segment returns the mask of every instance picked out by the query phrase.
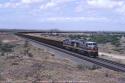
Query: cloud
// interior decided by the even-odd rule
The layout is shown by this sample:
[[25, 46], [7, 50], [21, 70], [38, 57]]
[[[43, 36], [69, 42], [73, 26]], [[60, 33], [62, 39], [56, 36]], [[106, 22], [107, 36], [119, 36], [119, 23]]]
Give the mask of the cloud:
[[47, 9], [51, 8], [49, 9], [56, 7], [60, 7], [60, 6], [69, 2], [76, 1], [74, 0], [10, 0], [10, 1], [3, 3], [0, 4], [0, 7], [3, 8], [11, 8], [22, 7], [26, 8], [24, 7], [31, 7], [32, 9], [32, 6], [38, 8], [38, 5], [40, 9]]
[[74, 0], [52, 0], [48, 1], [46, 4], [42, 4], [40, 7], [40, 9], [46, 9], [56, 7], [60, 7], [63, 3], [63, 5], [68, 3], [69, 2], [76, 1]]
[[79, 2], [78, 3], [75, 9], [76, 12], [80, 12], [79, 13], [87, 10], [88, 11], [93, 11], [93, 10], [97, 12], [100, 12], [98, 11], [102, 10], [100, 11], [105, 10], [105, 12], [106, 13], [111, 13], [109, 12], [110, 11], [106, 12], [106, 10], [111, 10], [112, 11], [117, 14], [120, 14], [125, 15], [125, 0], [82, 0]]
[[98, 8], [111, 8], [118, 7], [124, 4], [124, 1], [118, 0], [87, 0], [88, 5], [91, 6]]
[[[65, 12], [66, 9], [64, 7], [64, 10], [61, 10], [66, 4], [68, 7], [69, 3], [74, 3], [75, 5], [71, 7], [74, 8], [76, 12], [74, 12], [73, 8], [72, 10], [68, 10], [75, 13], [78, 12], [86, 11], [88, 12], [93, 10], [97, 12], [100, 11], [96, 9], [101, 9], [99, 10], [107, 9], [111, 9], [111, 10], [121, 14], [125, 15], [125, 1], [123, 0], [10, 0], [8, 1], [4, 3], [0, 3], [0, 8], [28, 8], [32, 11], [33, 10], [40, 10], [38, 11], [46, 10], [48, 10], [44, 12], [48, 12], [49, 10], [53, 10], [58, 11]], [[70, 8], [69, 6], [68, 8]]]
[[5, 2], [7, 3], [0, 4], [0, 8], [16, 8], [18, 4], [17, 3]]
[[41, 22], [71, 22], [84, 21], [108, 21], [110, 19], [103, 17], [49, 17], [47, 18], [43, 18], [42, 17]]
[[2, 4], [0, 4], [0, 7], [2, 7]]
[[124, 4], [120, 6], [117, 8], [116, 7], [116, 12], [121, 13], [119, 14], [125, 15], [125, 2]]
[[17, 8], [20, 7], [18, 8], [22, 7], [20, 8], [32, 7], [33, 3], [35, 6], [35, 3], [37, 7], [37, 3], [43, 3], [44, 0], [11, 0], [4, 3], [1, 3], [0, 6], [2, 8]]
[[39, 9], [46, 9], [57, 6], [57, 3], [51, 2], [47, 2], [49, 3], [43, 4], [39, 7], [41, 8]]
[[42, 2], [44, 0], [21, 0], [20, 2], [22, 3], [29, 4]]

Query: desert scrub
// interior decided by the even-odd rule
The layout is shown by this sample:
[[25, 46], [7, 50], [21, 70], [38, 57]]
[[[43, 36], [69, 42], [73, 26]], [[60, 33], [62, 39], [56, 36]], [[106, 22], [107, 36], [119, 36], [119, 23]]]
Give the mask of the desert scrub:
[[33, 54], [32, 53], [28, 53], [29, 58], [30, 57], [33, 57]]
[[24, 43], [24, 53], [25, 57], [27, 55], [29, 55], [30, 48], [29, 47], [29, 42], [26, 40]]
[[122, 52], [122, 48], [114, 48], [116, 49], [111, 49], [113, 50], [121, 53]]
[[79, 70], [95, 70], [101, 68], [101, 67], [95, 64], [91, 66], [86, 65], [82, 64], [78, 64], [77, 67]]
[[4, 56], [6, 54], [4, 53], [13, 52], [13, 47], [14, 49], [15, 45], [5, 43], [1, 43], [0, 41], [0, 48], [1, 56]]

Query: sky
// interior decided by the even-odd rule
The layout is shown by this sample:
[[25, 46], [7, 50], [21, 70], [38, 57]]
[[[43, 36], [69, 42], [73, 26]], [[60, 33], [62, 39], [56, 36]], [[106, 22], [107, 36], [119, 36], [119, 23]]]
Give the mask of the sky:
[[125, 31], [125, 0], [0, 0], [0, 29], [30, 29], [41, 30], [56, 29], [61, 30], [86, 31]]

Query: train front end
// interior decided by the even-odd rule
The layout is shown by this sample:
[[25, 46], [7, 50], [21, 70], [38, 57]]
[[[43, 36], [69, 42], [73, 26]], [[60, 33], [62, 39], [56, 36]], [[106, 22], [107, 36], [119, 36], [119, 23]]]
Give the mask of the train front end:
[[98, 47], [96, 42], [86, 42], [86, 47], [88, 55], [92, 57], [98, 57]]

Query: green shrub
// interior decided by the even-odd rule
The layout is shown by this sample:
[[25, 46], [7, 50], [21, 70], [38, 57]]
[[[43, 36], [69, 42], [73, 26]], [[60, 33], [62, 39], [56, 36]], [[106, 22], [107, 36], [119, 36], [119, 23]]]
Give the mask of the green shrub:
[[0, 51], [2, 56], [4, 56], [6, 52], [12, 52], [14, 47], [16, 46], [9, 44], [0, 43]]

